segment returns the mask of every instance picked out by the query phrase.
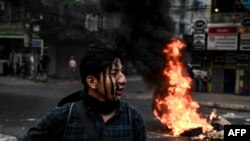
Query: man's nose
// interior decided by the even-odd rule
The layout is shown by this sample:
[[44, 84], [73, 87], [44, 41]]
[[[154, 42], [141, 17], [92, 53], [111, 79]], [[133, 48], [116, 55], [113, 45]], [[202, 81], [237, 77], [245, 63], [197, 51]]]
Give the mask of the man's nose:
[[118, 78], [118, 83], [122, 85], [125, 85], [127, 81], [125, 75], [126, 74], [120, 73], [120, 74]]

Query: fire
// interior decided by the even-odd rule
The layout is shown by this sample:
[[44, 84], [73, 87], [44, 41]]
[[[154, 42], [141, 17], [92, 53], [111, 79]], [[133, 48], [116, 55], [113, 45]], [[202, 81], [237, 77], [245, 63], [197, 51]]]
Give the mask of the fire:
[[156, 104], [153, 112], [156, 117], [160, 122], [168, 127], [171, 131], [173, 135], [177, 136], [187, 130], [195, 128], [202, 127], [203, 133], [210, 131], [214, 128], [210, 125], [206, 118], [202, 117], [202, 115], [198, 113], [199, 104], [193, 100], [190, 93], [192, 80], [188, 75], [186, 70], [184, 66], [181, 61], [181, 51], [186, 45], [180, 40], [173, 38], [170, 43], [166, 45], [165, 49], [162, 51], [168, 56], [166, 66], [163, 73], [167, 80], [168, 80], [168, 84], [166, 84], [167, 88], [167, 92], [164, 92], [164, 97], [157, 96], [155, 100]]

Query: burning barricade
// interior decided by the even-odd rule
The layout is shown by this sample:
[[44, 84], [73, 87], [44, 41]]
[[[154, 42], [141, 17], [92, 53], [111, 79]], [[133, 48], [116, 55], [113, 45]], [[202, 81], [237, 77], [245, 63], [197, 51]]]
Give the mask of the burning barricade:
[[[199, 106], [198, 102], [194, 101], [191, 96], [192, 80], [187, 73], [186, 68], [183, 64], [181, 60], [181, 51], [186, 45], [180, 40], [176, 39], [172, 39], [170, 43], [166, 45], [163, 51], [167, 56], [166, 61], [167, 59], [163, 74], [166, 80], [166, 85], [154, 91], [154, 106], [153, 113], [158, 120], [165, 126], [170, 130], [170, 134], [174, 136], [185, 136], [195, 140], [198, 139], [223, 139], [223, 125], [231, 124], [227, 120], [217, 115], [215, 111], [212, 111], [209, 117], [205, 117], [205, 116], [198, 112]], [[220, 128], [215, 129], [216, 126]]]

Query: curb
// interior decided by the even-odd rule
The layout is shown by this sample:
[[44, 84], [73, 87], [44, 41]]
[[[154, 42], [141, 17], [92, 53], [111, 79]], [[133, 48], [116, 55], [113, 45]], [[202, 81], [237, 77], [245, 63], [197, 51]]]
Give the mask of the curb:
[[223, 103], [224, 104], [220, 103], [212, 102], [208, 101], [206, 102], [202, 101], [198, 103], [202, 106], [211, 107], [226, 109], [233, 110], [247, 111], [250, 112], [250, 106], [235, 104], [233, 104]]
[[[220, 103], [219, 103], [208, 101], [198, 101], [199, 105], [207, 107], [217, 108], [224, 109], [234, 110], [245, 111], [250, 112], [250, 106], [243, 105], [237, 104]], [[152, 100], [152, 96], [146, 95], [140, 95], [142, 96], [128, 97], [124, 97], [127, 99], [132, 99], [147, 100]]]
[[18, 139], [16, 137], [2, 134], [0, 134], [0, 141], [18, 141]]

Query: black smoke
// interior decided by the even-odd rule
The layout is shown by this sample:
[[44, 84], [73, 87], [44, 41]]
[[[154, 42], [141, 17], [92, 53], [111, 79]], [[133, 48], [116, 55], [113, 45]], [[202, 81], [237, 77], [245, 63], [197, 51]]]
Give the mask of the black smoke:
[[122, 48], [125, 53], [127, 59], [131, 61], [135, 67], [137, 71], [150, 86], [160, 85], [164, 80], [162, 75], [166, 60], [166, 56], [162, 52], [165, 45], [169, 40], [174, 32], [174, 28], [175, 24], [169, 16], [170, 1], [166, 0], [100, 0], [100, 4], [102, 9], [106, 12], [113, 13], [119, 13], [121, 16], [121, 26], [112, 33], [112, 37], [120, 48]]

